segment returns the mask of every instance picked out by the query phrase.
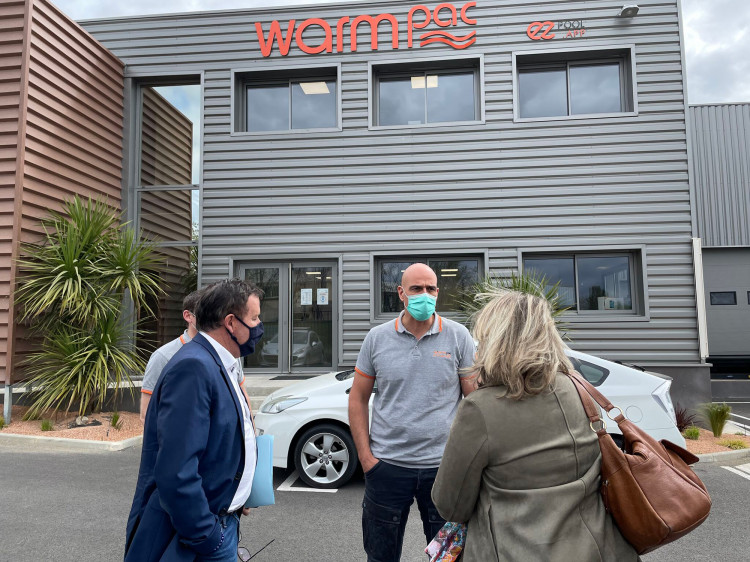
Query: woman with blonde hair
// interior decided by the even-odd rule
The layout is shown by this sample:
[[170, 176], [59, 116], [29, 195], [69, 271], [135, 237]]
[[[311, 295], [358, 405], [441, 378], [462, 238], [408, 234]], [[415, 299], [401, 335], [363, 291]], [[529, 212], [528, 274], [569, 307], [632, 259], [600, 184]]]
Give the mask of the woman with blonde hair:
[[432, 498], [441, 516], [448, 521], [468, 524], [463, 562], [519, 561], [574, 562], [639, 560], [635, 551], [623, 538], [605, 509], [599, 493], [601, 456], [596, 434], [592, 431], [575, 387], [565, 374], [573, 370], [545, 299], [512, 291], [502, 291], [478, 313], [472, 330], [479, 347], [473, 371], [478, 375], [479, 389], [465, 398], [459, 407], [432, 491]]

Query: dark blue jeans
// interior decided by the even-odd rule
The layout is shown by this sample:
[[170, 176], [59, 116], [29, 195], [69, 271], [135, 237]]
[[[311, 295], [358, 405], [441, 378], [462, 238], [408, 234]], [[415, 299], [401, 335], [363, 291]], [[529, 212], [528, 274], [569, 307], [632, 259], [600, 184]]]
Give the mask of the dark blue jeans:
[[362, 520], [364, 547], [368, 557], [368, 562], [396, 562], [400, 560], [404, 534], [410, 508], [415, 498], [419, 509], [427, 543], [429, 543], [445, 523], [438, 513], [431, 499], [431, 492], [438, 468], [422, 469], [412, 469], [400, 467], [381, 461], [365, 474], [365, 494]]

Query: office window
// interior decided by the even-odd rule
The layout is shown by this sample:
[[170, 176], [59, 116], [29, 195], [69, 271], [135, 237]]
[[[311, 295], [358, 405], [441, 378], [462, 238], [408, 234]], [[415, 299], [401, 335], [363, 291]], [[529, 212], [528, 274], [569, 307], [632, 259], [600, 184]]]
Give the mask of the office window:
[[638, 304], [641, 300], [635, 273], [640, 267], [640, 260], [635, 253], [614, 253], [610, 254], [592, 253], [573, 254], [527, 255], [523, 257], [523, 268], [525, 272], [545, 277], [550, 286], [559, 282], [558, 290], [561, 300], [561, 305], [579, 313], [588, 314], [594, 313], [601, 314], [623, 313], [634, 314], [638, 312]]
[[239, 102], [237, 106], [239, 113], [237, 117], [237, 129], [246, 132], [266, 132], [337, 128], [339, 123], [338, 112], [338, 82], [335, 69], [312, 69], [307, 71], [291, 74], [287, 72], [258, 72], [237, 74]]
[[376, 282], [378, 286], [376, 309], [380, 314], [398, 314], [403, 308], [403, 304], [399, 299], [397, 287], [400, 285], [403, 272], [409, 265], [419, 262], [428, 264], [437, 274], [439, 292], [436, 308], [439, 313], [463, 312], [460, 303], [463, 293], [480, 280], [480, 273], [484, 276], [482, 258], [473, 256], [457, 256], [434, 258], [423, 256], [400, 256], [398, 257], [384, 257], [376, 260]]
[[479, 102], [479, 74], [477, 61], [471, 61], [460, 61], [460, 66], [442, 67], [433, 65], [419, 67], [402, 65], [378, 67], [373, 68], [374, 78], [375, 126], [404, 126], [456, 122], [472, 122], [480, 119]]
[[585, 115], [628, 113], [634, 110], [630, 50], [608, 50], [599, 52], [559, 53], [539, 55], [518, 55], [516, 59], [518, 95], [517, 104], [518, 117], [522, 119], [561, 117]]
[[710, 304], [714, 306], [737, 305], [737, 299], [735, 291], [726, 291], [724, 292], [710, 292]]

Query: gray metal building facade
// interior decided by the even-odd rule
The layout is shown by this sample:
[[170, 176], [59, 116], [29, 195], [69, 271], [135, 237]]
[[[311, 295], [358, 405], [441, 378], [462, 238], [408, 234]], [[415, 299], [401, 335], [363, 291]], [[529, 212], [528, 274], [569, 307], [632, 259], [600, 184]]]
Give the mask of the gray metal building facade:
[[740, 104], [719, 104], [690, 106], [689, 111], [692, 154], [692, 178], [695, 187], [697, 226], [702, 245], [702, 252], [709, 361], [721, 370], [745, 372], [750, 364], [750, 103]]
[[[140, 84], [191, 77], [202, 87], [199, 266], [202, 284], [247, 272], [247, 268], [316, 265], [329, 267], [333, 366], [353, 366], [363, 337], [371, 327], [394, 315], [382, 314], [378, 264], [390, 256], [427, 258], [444, 256], [476, 258], [483, 273], [505, 275], [523, 268], [525, 258], [567, 256], [627, 255], [630, 265], [631, 309], [570, 314], [574, 348], [610, 359], [631, 362], [674, 376], [673, 396], [683, 404], [710, 400], [708, 369], [701, 355], [692, 241], [696, 228], [690, 179], [683, 52], [679, 0], [644, 0], [636, 17], [619, 17], [622, 0], [489, 0], [455, 4], [455, 34], [464, 37], [475, 30], [476, 41], [459, 50], [444, 42], [418, 43], [417, 34], [446, 28], [433, 22], [414, 32], [414, 43], [408, 46], [407, 20], [413, 1], [343, 3], [88, 21], [81, 24], [126, 64], [129, 152], [138, 153], [137, 101]], [[526, 64], [555, 65], [613, 59], [624, 61], [620, 78], [624, 101], [620, 111], [549, 118], [524, 118], [519, 98], [519, 72]], [[475, 119], [424, 125], [380, 126], [375, 90], [380, 72], [395, 70], [473, 67], [476, 76]], [[328, 128], [259, 133], [244, 131], [243, 86], [249, 77], [317, 75], [322, 71], [337, 84], [336, 124]], [[311, 18], [323, 20], [332, 28], [332, 52], [325, 52], [325, 26], [313, 23], [291, 40], [287, 55], [280, 54], [277, 42], [269, 56], [263, 55], [255, 23], [267, 34], [274, 20], [285, 35], [291, 19], [299, 25]], [[376, 50], [367, 23], [358, 26], [356, 52], [351, 45], [351, 23], [357, 16], [391, 14], [398, 25], [396, 48], [389, 21], [380, 23]], [[299, 294], [293, 279], [280, 284], [277, 313], [295, 308]], [[131, 212], [135, 214], [137, 179], [131, 160], [124, 180]], [[337, 24], [343, 16], [351, 17], [339, 52]], [[440, 22], [452, 22], [453, 11], [443, 5]], [[322, 45], [319, 54], [302, 52], [299, 37], [309, 48]], [[290, 361], [280, 372], [298, 371]], [[439, 3], [426, 6], [434, 15]]]

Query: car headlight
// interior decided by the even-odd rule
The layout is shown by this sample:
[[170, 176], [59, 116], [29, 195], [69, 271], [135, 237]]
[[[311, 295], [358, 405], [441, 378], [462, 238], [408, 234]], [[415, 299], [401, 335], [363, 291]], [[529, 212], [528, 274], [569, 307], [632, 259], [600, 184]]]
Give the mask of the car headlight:
[[261, 413], [268, 413], [273, 414], [282, 412], [289, 408], [307, 400], [307, 397], [280, 396], [264, 403], [260, 408]]
[[676, 415], [671, 398], [670, 391], [671, 381], [666, 381], [655, 390], [652, 395], [655, 400], [670, 416], [675, 424], [676, 426]]

